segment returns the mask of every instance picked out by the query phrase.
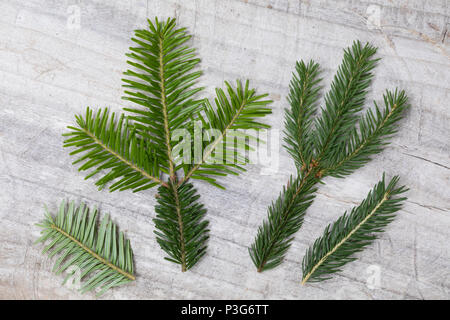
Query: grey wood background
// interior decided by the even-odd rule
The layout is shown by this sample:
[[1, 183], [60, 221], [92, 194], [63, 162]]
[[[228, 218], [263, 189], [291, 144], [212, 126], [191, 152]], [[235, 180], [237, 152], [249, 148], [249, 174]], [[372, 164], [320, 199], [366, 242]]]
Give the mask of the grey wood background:
[[[53, 260], [41, 255], [42, 246], [32, 244], [40, 232], [34, 224], [42, 218], [44, 202], [53, 212], [62, 199], [88, 202], [91, 206], [98, 205], [104, 214], [108, 211], [132, 240], [138, 277], [136, 282], [109, 292], [102, 299], [182, 299], [186, 298], [277, 299], [338, 299], [351, 298], [374, 299], [450, 299], [450, 196], [449, 192], [450, 174], [450, 38], [450, 2], [413, 0], [331, 1], [245, 0], [161, 1], [1, 0], [0, 8], [0, 298], [29, 299], [93, 299], [95, 294], [79, 295], [75, 290], [61, 286], [62, 277], [51, 273]], [[259, 91], [272, 93], [274, 113], [267, 120], [276, 130], [281, 128], [289, 80], [296, 60], [313, 58], [321, 64], [327, 86], [342, 58], [342, 49], [357, 39], [370, 42], [379, 47], [379, 55], [382, 59], [369, 98], [379, 100], [385, 88], [401, 87], [407, 90], [412, 106], [391, 145], [366, 166], [345, 179], [326, 179], [283, 265], [275, 270], [261, 274], [255, 271], [247, 252], [268, 205], [276, 197], [295, 166], [282, 148], [275, 170], [269, 175], [256, 163], [243, 176], [224, 179], [227, 191], [212, 189], [203, 183], [196, 183], [208, 212], [211, 228], [208, 255], [191, 271], [182, 274], [176, 265], [165, 261], [153, 235], [155, 189], [136, 194], [100, 192], [73, 167], [68, 152], [63, 150], [61, 133], [86, 106], [121, 109], [121, 73], [126, 68], [125, 57], [133, 30], [146, 26], [146, 18], [175, 16], [194, 36], [192, 42], [202, 59], [201, 66], [205, 73], [200, 82], [208, 87], [207, 96], [225, 80], [250, 78]], [[384, 235], [372, 246], [358, 255], [358, 260], [345, 266], [343, 272], [327, 282], [300, 286], [301, 260], [306, 249], [322, 232], [325, 225], [362, 200], [384, 171], [390, 177], [397, 173], [410, 188], [406, 205]]]

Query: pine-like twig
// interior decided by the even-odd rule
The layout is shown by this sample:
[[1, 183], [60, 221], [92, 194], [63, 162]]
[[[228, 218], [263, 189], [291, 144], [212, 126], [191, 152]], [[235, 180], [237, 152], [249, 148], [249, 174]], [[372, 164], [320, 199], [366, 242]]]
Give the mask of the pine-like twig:
[[[71, 266], [77, 266], [80, 270], [80, 280], [88, 278], [80, 288], [82, 293], [99, 288], [99, 296], [111, 288], [135, 280], [134, 271], [133, 255], [129, 240], [125, 239], [123, 232], [117, 233], [117, 226], [110, 220], [107, 214], [102, 220], [100, 226], [97, 225], [97, 209], [90, 210], [83, 204], [77, 207], [71, 202], [68, 207], [62, 202], [55, 219], [46, 209], [45, 220], [37, 226], [42, 227], [41, 236], [35, 243], [43, 242], [50, 240], [49, 244], [45, 246], [43, 253], [49, 252], [50, 257], [60, 254], [54, 265], [53, 270], [57, 275], [65, 271]], [[63, 283], [67, 282], [77, 272], [73, 271], [67, 275]]]
[[286, 148], [295, 161], [298, 171], [298, 177], [291, 179], [278, 198], [269, 208], [267, 218], [259, 228], [255, 239], [249, 250], [250, 255], [258, 271], [267, 270], [280, 265], [295, 233], [301, 228], [306, 211], [313, 201], [316, 183], [321, 181], [324, 176], [344, 177], [368, 162], [373, 155], [380, 152], [397, 129], [397, 125], [408, 105], [404, 91], [387, 92], [384, 97], [385, 106], [382, 111], [375, 102], [375, 111], [368, 110], [363, 117], [358, 117], [358, 113], [363, 107], [368, 88], [373, 77], [372, 71], [379, 59], [373, 58], [377, 50], [368, 44], [363, 46], [358, 41], [345, 51], [343, 61], [325, 98], [325, 106], [313, 129], [311, 125], [318, 93], [318, 65], [313, 62], [306, 64], [302, 62], [298, 63], [290, 87], [290, 109], [286, 110]]
[[356, 259], [354, 255], [362, 250], [373, 242], [377, 238], [377, 234], [383, 232], [385, 227], [396, 217], [395, 212], [401, 209], [402, 202], [407, 198], [398, 196], [408, 190], [405, 186], [397, 187], [399, 177], [395, 176], [386, 186], [385, 175], [383, 174], [382, 180], [371, 190], [365, 200], [357, 207], [353, 208], [350, 213], [345, 213], [335, 222], [327, 226], [322, 236], [315, 240], [314, 244], [308, 249], [303, 259], [302, 270], [303, 268], [303, 277], [302, 284], [308, 282], [316, 282], [329, 279], [333, 273], [340, 272], [343, 265]]

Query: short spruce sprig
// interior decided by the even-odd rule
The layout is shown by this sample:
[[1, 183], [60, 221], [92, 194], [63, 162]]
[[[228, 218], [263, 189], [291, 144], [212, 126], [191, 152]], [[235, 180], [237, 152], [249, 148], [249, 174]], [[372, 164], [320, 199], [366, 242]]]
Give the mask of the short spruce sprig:
[[[48, 252], [50, 257], [60, 254], [53, 267], [53, 272], [59, 274], [67, 270], [71, 266], [77, 266], [80, 271], [80, 280], [87, 279], [80, 288], [81, 293], [99, 288], [98, 295], [102, 295], [109, 289], [135, 280], [134, 271], [133, 255], [129, 239], [125, 239], [123, 232], [118, 232], [117, 226], [110, 220], [108, 215], [104, 216], [99, 226], [97, 222], [98, 209], [90, 210], [84, 203], [76, 207], [72, 201], [68, 206], [63, 201], [55, 218], [46, 209], [45, 218], [38, 226], [42, 228], [41, 236], [35, 243], [50, 241], [43, 249], [43, 253]], [[63, 284], [76, 274], [76, 270], [72, 270], [64, 279]]]
[[386, 186], [385, 175], [383, 174], [382, 180], [371, 190], [365, 200], [357, 207], [353, 208], [350, 213], [345, 213], [335, 222], [327, 226], [324, 231], [323, 236], [315, 240], [314, 244], [308, 249], [303, 259], [302, 267], [303, 271], [303, 277], [302, 284], [308, 282], [317, 282], [330, 279], [332, 274], [341, 271], [342, 267], [347, 263], [357, 259], [353, 256], [372, 243], [390, 222], [394, 220], [396, 212], [401, 209], [402, 203], [407, 197], [397, 197], [408, 190], [405, 186], [397, 187], [399, 177], [395, 176]]
[[373, 77], [373, 71], [379, 59], [375, 58], [376, 48], [368, 44], [363, 45], [357, 40], [350, 48], [344, 50], [344, 57], [331, 85], [331, 89], [325, 96], [325, 105], [319, 117], [315, 117], [320, 92], [319, 65], [311, 60], [309, 63], [297, 62], [295, 72], [291, 81], [288, 101], [291, 107], [286, 110], [285, 123], [285, 147], [294, 160], [299, 174], [295, 177], [291, 177], [277, 199], [268, 209], [268, 217], [259, 228], [255, 239], [249, 250], [252, 261], [259, 272], [271, 269], [280, 265], [296, 233], [302, 225], [306, 211], [313, 201], [317, 189], [315, 185], [327, 176], [343, 178], [370, 161], [372, 155], [379, 153], [388, 142], [389, 138], [398, 130], [397, 124], [408, 106], [406, 94], [402, 91], [387, 91], [384, 95], [384, 106], [380, 108], [376, 102], [373, 110], [369, 110], [362, 116], [357, 115], [364, 106], [366, 94]]
[[[182, 272], [188, 270], [205, 254], [208, 232], [208, 221], [204, 220], [206, 210], [199, 202], [199, 196], [190, 181], [194, 179], [205, 181], [217, 187], [223, 188], [217, 178], [230, 174], [237, 175], [245, 169], [240, 165], [247, 163], [250, 141], [246, 138], [242, 144], [232, 142], [237, 131], [246, 136], [243, 130], [269, 128], [258, 119], [270, 113], [268, 94], [258, 95], [247, 80], [244, 85], [238, 80], [235, 87], [225, 82], [226, 89], [217, 89], [213, 105], [206, 99], [195, 98], [204, 89], [195, 85], [202, 72], [196, 69], [200, 60], [196, 57], [195, 50], [186, 43], [191, 37], [184, 28], [178, 28], [174, 18], [161, 22], [156, 17], [154, 21], [149, 20], [147, 29], [136, 30], [132, 40], [135, 44], [127, 55], [130, 68], [124, 74], [125, 99], [135, 105], [123, 109], [130, 115], [118, 115], [100, 109], [95, 113], [88, 107], [85, 116], [76, 116], [76, 126], [69, 126], [70, 132], [63, 134], [67, 137], [63, 146], [76, 148], [70, 153], [78, 157], [74, 164], [82, 162], [79, 171], [90, 170], [86, 177], [100, 176], [96, 183], [100, 190], [109, 184], [110, 191], [129, 189], [136, 193], [159, 185], [156, 205], [155, 232], [159, 245], [167, 254], [167, 260], [180, 264]], [[201, 131], [207, 139], [198, 136], [194, 123], [200, 123], [203, 127]], [[215, 129], [219, 134], [214, 137], [207, 136], [207, 129]], [[200, 157], [196, 157], [195, 147], [199, 142], [201, 150]]]

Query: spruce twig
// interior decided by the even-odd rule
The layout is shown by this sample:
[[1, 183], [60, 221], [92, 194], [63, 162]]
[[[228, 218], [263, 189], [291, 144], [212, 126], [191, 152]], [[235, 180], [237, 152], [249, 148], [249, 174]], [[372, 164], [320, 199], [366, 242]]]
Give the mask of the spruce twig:
[[370, 160], [373, 155], [379, 153], [388, 143], [388, 139], [397, 131], [397, 125], [408, 105], [404, 91], [387, 91], [384, 96], [384, 108], [380, 108], [376, 103], [373, 111], [369, 110], [362, 116], [358, 115], [365, 103], [365, 97], [373, 76], [373, 70], [379, 59], [374, 58], [377, 49], [368, 44], [363, 45], [357, 40], [351, 48], [345, 50], [342, 64], [339, 68], [328, 92], [325, 97], [325, 105], [319, 118], [314, 118], [320, 85], [318, 64], [312, 61], [305, 65], [304, 61], [297, 63], [290, 85], [289, 102], [290, 108], [286, 110], [285, 133], [285, 147], [294, 160], [298, 170], [298, 177], [292, 177], [277, 199], [268, 209], [268, 217], [259, 228], [255, 239], [249, 250], [253, 262], [259, 272], [273, 268], [281, 264], [296, 232], [301, 228], [306, 211], [313, 201], [316, 189], [315, 185], [326, 176], [342, 178], [350, 174]]
[[365, 200], [357, 207], [353, 208], [350, 213], [345, 213], [335, 222], [326, 227], [322, 237], [316, 239], [314, 243], [307, 251], [303, 259], [302, 270], [303, 268], [303, 277], [302, 284], [309, 282], [316, 282], [326, 280], [330, 278], [330, 274], [341, 271], [341, 267], [347, 263], [355, 260], [354, 254], [361, 251], [370, 244], [377, 238], [377, 233], [381, 233], [384, 229], [395, 217], [395, 212], [401, 209], [402, 202], [407, 198], [398, 196], [408, 190], [404, 186], [396, 187], [399, 177], [395, 176], [386, 186], [385, 175], [383, 174], [382, 180], [371, 190]]

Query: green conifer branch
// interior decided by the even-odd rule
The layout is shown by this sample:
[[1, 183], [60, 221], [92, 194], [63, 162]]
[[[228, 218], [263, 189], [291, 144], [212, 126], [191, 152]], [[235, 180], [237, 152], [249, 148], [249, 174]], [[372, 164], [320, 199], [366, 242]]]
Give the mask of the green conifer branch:
[[[227, 161], [234, 157], [244, 165], [248, 160], [246, 152], [250, 147], [247, 141], [242, 145], [228, 143], [225, 138], [236, 133], [229, 131], [239, 130], [240, 134], [246, 136], [245, 129], [259, 129], [269, 127], [257, 119], [272, 112], [267, 106], [271, 101], [264, 99], [268, 94], [258, 95], [246, 80], [244, 87], [239, 80], [235, 88], [225, 81], [226, 90], [216, 89], [215, 108], [205, 99], [196, 99], [196, 95], [204, 89], [195, 85], [202, 72], [196, 69], [200, 61], [195, 52], [187, 43], [191, 38], [186, 29], [177, 27], [175, 19], [159, 21], [156, 17], [154, 21], [148, 21], [148, 29], [135, 30], [132, 40], [135, 45], [127, 55], [130, 69], [124, 72], [124, 99], [135, 105], [124, 108], [128, 116], [121, 115], [117, 122], [114, 113], [110, 116], [107, 109], [99, 110], [95, 116], [89, 107], [85, 117], [76, 116], [76, 126], [70, 126], [63, 146], [76, 148], [71, 154], [78, 157], [74, 164], [84, 162], [80, 167], [80, 171], [91, 170], [86, 177], [101, 176], [96, 183], [100, 189], [109, 184], [110, 191], [131, 189], [134, 193], [159, 185], [157, 215], [155, 220], [157, 240], [163, 250], [169, 255], [168, 260], [181, 264], [182, 272], [190, 268], [205, 254], [208, 222], [204, 220], [205, 210], [198, 202], [198, 197], [189, 180], [198, 178], [222, 189], [217, 177], [238, 173], [244, 169], [234, 161]], [[200, 163], [185, 163], [173, 152], [180, 145], [171, 140], [175, 132], [185, 130], [195, 139], [192, 130], [195, 121], [203, 122], [204, 129], [218, 129], [222, 134], [203, 154]], [[226, 150], [227, 154], [212, 164], [208, 160], [220, 150]], [[195, 144], [191, 142], [192, 154]], [[206, 147], [201, 137], [202, 147]]]
[[[91, 211], [83, 204], [77, 207], [71, 202], [68, 207], [62, 202], [55, 220], [46, 208], [45, 218], [42, 223], [38, 224], [42, 229], [41, 236], [35, 243], [50, 241], [45, 247], [43, 252], [49, 252], [50, 257], [60, 254], [52, 270], [58, 274], [67, 270], [74, 265], [80, 268], [80, 280], [88, 278], [80, 288], [82, 293], [99, 288], [99, 296], [111, 288], [135, 280], [134, 272], [133, 255], [129, 240], [125, 239], [123, 233], [117, 234], [117, 226], [110, 220], [107, 214], [103, 219], [98, 227], [97, 222], [97, 209]], [[75, 274], [75, 270], [67, 275], [63, 283], [65, 283]]]
[[395, 217], [394, 213], [400, 209], [402, 202], [407, 198], [397, 196], [407, 191], [406, 186], [396, 187], [399, 177], [394, 177], [386, 186], [385, 179], [385, 175], [383, 174], [382, 180], [371, 190], [365, 200], [357, 207], [353, 208], [349, 214], [345, 213], [335, 222], [326, 227], [323, 236], [315, 240], [314, 244], [308, 249], [303, 259], [303, 279], [301, 283], [322, 281], [330, 278], [332, 273], [341, 271], [341, 267], [347, 263], [355, 260], [354, 254], [361, 251], [370, 244], [377, 238], [376, 233], [381, 233], [384, 229]]
[[[286, 148], [293, 158], [298, 168], [298, 178], [291, 178], [278, 199], [268, 208], [268, 217], [259, 228], [255, 239], [249, 250], [251, 258], [259, 272], [273, 268], [281, 264], [285, 254], [290, 247], [294, 234], [301, 228], [306, 211], [314, 199], [315, 185], [326, 175], [341, 177], [349, 174], [369, 161], [372, 155], [379, 153], [396, 130], [396, 126], [408, 105], [404, 91], [387, 92], [384, 97], [385, 107], [382, 112], [375, 102], [375, 111], [370, 110], [358, 121], [358, 113], [363, 107], [368, 88], [373, 77], [372, 71], [379, 59], [374, 58], [377, 49], [367, 44], [363, 46], [357, 40], [350, 49], [344, 50], [344, 58], [331, 85], [331, 89], [325, 97], [325, 106], [320, 117], [316, 118], [314, 131], [309, 124], [314, 120], [314, 106], [317, 100], [318, 91], [317, 84], [318, 65], [312, 61], [307, 65], [302, 62], [298, 63], [292, 80], [289, 101], [291, 105], [290, 110], [286, 110]], [[310, 88], [305, 98], [303, 88]], [[310, 101], [305, 104], [297, 103], [301, 101]], [[307, 77], [314, 72], [315, 77]], [[310, 132], [306, 136], [303, 132]]]

